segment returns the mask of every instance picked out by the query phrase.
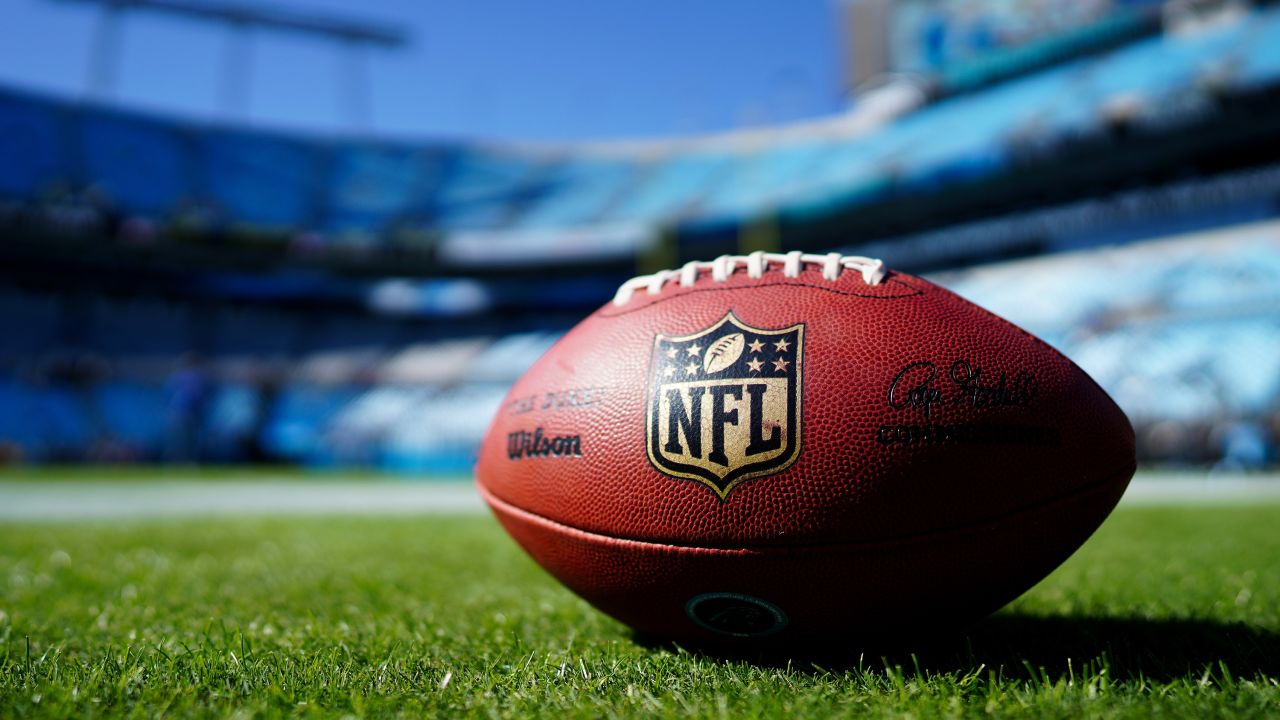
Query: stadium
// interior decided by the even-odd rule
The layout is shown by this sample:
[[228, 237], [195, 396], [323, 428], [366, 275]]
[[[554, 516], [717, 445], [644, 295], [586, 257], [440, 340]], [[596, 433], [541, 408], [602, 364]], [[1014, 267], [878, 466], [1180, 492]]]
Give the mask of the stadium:
[[[97, 20], [90, 89], [78, 97], [11, 69], [0, 80], [0, 382], [0, 707], [4, 716], [192, 715], [951, 716], [1273, 716], [1280, 713], [1280, 141], [1280, 5], [1240, 0], [1099, 0], [1095, 2], [852, 0], [820, 4], [843, 51], [838, 103], [749, 123], [607, 139], [428, 134], [371, 127], [309, 127], [123, 100], [101, 90], [128, 23], [154, 14], [196, 27], [252, 28], [259, 42], [297, 35], [369, 53], [414, 43], [398, 26], [335, 19], [302, 1], [284, 9], [191, 0], [21, 0], [9, 33], [47, 12]], [[630, 278], [721, 256], [800, 251], [881, 258], [894, 270], [921, 275], [1027, 329], [1080, 365], [1122, 408], [1135, 430], [1139, 474], [1113, 516], [1071, 560], [1005, 609], [958, 634], [796, 656], [721, 656], [641, 638], [562, 588], [501, 533], [473, 491], [472, 471], [484, 436], [514, 381]], [[352, 83], [352, 116], [366, 117], [365, 84]], [[232, 71], [227, 98], [233, 110], [246, 103]]]

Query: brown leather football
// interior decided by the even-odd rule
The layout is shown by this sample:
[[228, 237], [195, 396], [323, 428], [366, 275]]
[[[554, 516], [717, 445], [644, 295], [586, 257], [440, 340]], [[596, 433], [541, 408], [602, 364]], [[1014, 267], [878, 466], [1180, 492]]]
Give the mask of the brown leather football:
[[514, 385], [482, 445], [476, 472], [480, 491], [508, 532], [542, 567], [599, 609], [647, 634], [682, 640], [817, 638], [955, 624], [983, 616], [1012, 600], [1057, 567], [1091, 535], [1120, 499], [1135, 469], [1134, 438], [1126, 416], [1097, 384], [1066, 357], [1026, 331], [924, 279], [886, 270], [878, 260], [844, 256], [753, 253], [637, 278], [560, 340]]

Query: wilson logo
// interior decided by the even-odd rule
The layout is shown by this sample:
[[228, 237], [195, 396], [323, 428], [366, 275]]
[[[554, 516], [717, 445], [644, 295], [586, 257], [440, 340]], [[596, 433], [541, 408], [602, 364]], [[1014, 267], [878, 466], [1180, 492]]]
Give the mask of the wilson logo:
[[527, 458], [556, 457], [582, 457], [581, 440], [580, 435], [570, 435], [552, 436], [545, 434], [543, 428], [539, 427], [532, 432], [519, 431], [508, 433], [508, 456], [510, 460], [519, 460]]
[[751, 327], [730, 313], [712, 326], [692, 335], [678, 337], [656, 336], [651, 364], [647, 426], [648, 455], [653, 466], [666, 475], [703, 482], [723, 499], [742, 481], [779, 472], [791, 465], [799, 454], [801, 392], [804, 325], [772, 330]]

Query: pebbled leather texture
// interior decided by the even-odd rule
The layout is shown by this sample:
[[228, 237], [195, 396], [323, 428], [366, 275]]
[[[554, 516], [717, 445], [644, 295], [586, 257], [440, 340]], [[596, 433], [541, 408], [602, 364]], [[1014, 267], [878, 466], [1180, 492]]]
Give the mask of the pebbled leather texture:
[[[774, 267], [757, 280], [740, 271], [721, 282], [704, 275], [689, 289], [672, 283], [653, 296], [641, 291], [623, 306], [607, 305], [588, 317], [538, 360], [510, 392], [481, 446], [477, 481], [505, 528], [552, 574], [607, 612], [634, 626], [669, 636], [706, 634], [680, 608], [711, 584], [726, 592], [759, 592], [793, 618], [790, 633], [821, 625], [856, 627], [850, 611], [916, 615], [959, 608], [986, 613], [1023, 591], [1072, 553], [1106, 517], [1126, 487], [1134, 467], [1133, 433], [1123, 413], [1085, 373], [1043, 341], [939, 286], [896, 272], [874, 287], [851, 271], [830, 282], [814, 267], [791, 279]], [[696, 336], [732, 314], [748, 338], [770, 339], [761, 333], [803, 326], [803, 348], [746, 347], [735, 339], [717, 347], [762, 363], [763, 370], [741, 370], [743, 383], [756, 382], [778, 358], [800, 363], [792, 381], [798, 407], [797, 450], [786, 466], [742, 480], [722, 495], [711, 484], [668, 472], [675, 462], [660, 447], [655, 458], [646, 432], [671, 420], [651, 402], [663, 391], [656, 339]], [[719, 401], [738, 414], [717, 416], [721, 428], [746, 438], [752, 395], [741, 393]], [[689, 376], [727, 377], [738, 371], [692, 368]], [[834, 581], [841, 601], [818, 589]], [[681, 358], [697, 340], [671, 346]], [[653, 601], [619, 599], [619, 593], [649, 596]], [[852, 599], [874, 585], [873, 600]]]

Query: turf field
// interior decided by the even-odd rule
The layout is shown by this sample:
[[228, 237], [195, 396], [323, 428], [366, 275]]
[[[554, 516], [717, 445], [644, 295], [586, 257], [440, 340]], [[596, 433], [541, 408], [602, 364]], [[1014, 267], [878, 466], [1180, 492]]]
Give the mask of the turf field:
[[641, 641], [558, 586], [521, 553], [487, 516], [230, 518], [0, 523], [0, 718], [186, 715], [303, 716], [479, 715], [484, 716], [876, 717], [1101, 716], [1263, 717], [1280, 715], [1280, 504], [1265, 502], [1254, 506], [1122, 507], [1086, 547], [1055, 574], [1005, 610], [964, 633], [899, 648], [839, 648], [819, 656], [722, 658]]

